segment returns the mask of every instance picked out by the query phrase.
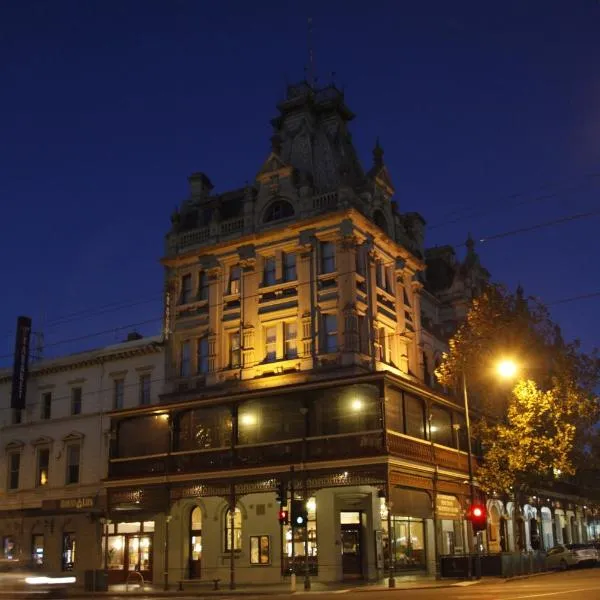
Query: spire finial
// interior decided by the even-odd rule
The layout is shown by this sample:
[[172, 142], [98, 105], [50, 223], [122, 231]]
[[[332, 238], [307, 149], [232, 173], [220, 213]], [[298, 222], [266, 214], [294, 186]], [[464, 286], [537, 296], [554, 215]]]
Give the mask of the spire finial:
[[475, 243], [470, 232], [469, 231], [468, 236], [466, 242], [466, 246], [469, 254], [472, 254], [474, 251]]
[[373, 154], [374, 164], [377, 166], [383, 166], [383, 157], [384, 153], [383, 149], [380, 144], [379, 135], [376, 139], [375, 146], [373, 150]]

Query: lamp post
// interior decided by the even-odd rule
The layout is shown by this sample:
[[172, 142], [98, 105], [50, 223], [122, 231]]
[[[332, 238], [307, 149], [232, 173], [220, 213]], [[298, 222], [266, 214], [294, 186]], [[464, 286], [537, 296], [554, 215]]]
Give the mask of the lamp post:
[[[465, 419], [467, 442], [468, 466], [468, 475], [470, 499], [471, 507], [475, 501], [475, 495], [473, 473], [473, 463], [469, 407], [466, 370], [463, 367], [462, 372], [463, 400], [464, 404]], [[504, 359], [499, 362], [496, 367], [497, 372], [502, 378], [507, 379], [513, 378], [516, 374], [518, 368], [515, 362], [509, 359]], [[476, 535], [473, 535], [476, 552], [476, 569], [478, 577], [480, 577], [480, 561], [479, 546]], [[467, 563], [467, 575], [468, 579], [472, 579], [471, 562], [469, 557]]]

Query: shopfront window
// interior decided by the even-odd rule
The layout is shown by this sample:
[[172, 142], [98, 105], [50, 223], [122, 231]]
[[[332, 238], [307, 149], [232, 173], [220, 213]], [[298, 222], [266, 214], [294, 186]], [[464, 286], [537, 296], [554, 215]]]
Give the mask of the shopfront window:
[[32, 537], [32, 559], [35, 564], [39, 565], [43, 565], [44, 561], [44, 536], [41, 534], [33, 534]]
[[64, 533], [63, 536], [62, 568], [63, 571], [71, 571], [75, 568], [76, 550], [76, 544], [75, 535], [72, 533]]
[[151, 575], [153, 555], [153, 534], [155, 526], [154, 521], [145, 521], [143, 522], [127, 522], [113, 523], [108, 526], [108, 536], [103, 536], [103, 553], [105, 557], [107, 568], [112, 571], [121, 571], [125, 573], [133, 571], [142, 571], [145, 580], [151, 580]]
[[231, 551], [232, 545], [232, 542], [234, 551], [241, 551], [242, 547], [242, 517], [240, 509], [236, 507], [233, 513], [233, 520], [231, 510], [227, 510], [225, 514], [225, 528], [224, 526], [225, 542], [224, 546], [226, 552]]
[[[289, 574], [292, 570], [294, 564], [296, 572], [301, 572], [305, 567], [305, 549], [304, 530], [300, 528], [292, 530], [291, 525], [283, 526], [283, 574]], [[310, 497], [306, 504], [308, 515], [307, 527], [308, 543], [308, 554], [309, 570], [312, 575], [317, 575], [317, 527], [316, 514], [317, 506], [315, 497]], [[289, 503], [288, 506], [288, 515], [290, 508]], [[292, 563], [292, 554], [294, 558]]]
[[383, 522], [384, 536], [384, 540], [383, 544], [385, 549], [386, 559], [389, 560], [389, 549], [391, 540], [391, 550], [394, 557], [394, 562], [396, 570], [417, 570], [426, 569], [425, 536], [425, 521], [422, 519], [417, 519], [408, 517], [392, 516], [392, 535], [390, 540], [387, 530], [387, 522]]
[[3, 553], [4, 559], [8, 560], [12, 560], [16, 558], [16, 544], [13, 536], [6, 536], [3, 540]]

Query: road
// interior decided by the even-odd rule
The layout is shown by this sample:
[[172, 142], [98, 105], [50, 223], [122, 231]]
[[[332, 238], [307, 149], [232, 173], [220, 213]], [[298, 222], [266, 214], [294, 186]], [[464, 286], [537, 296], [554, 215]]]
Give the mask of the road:
[[[420, 589], [397, 589], [393, 590], [369, 588], [320, 592], [298, 592], [292, 595], [298, 597], [318, 597], [318, 600], [342, 600], [346, 594], [352, 594], [354, 600], [527, 600], [531, 599], [566, 600], [600, 600], [600, 569], [582, 569], [510, 581], [492, 580], [474, 584], [458, 584], [451, 587]], [[225, 590], [218, 595], [197, 593], [193, 594], [170, 595], [172, 599], [181, 600], [206, 598], [224, 600], [248, 600], [262, 598], [289, 598], [292, 594], [282, 593], [257, 595], [229, 593]], [[101, 595], [105, 599], [120, 600], [133, 596], [124, 595]], [[151, 600], [157, 596], [146, 596], [136, 595], [136, 600]], [[363, 598], [355, 598], [358, 594]]]

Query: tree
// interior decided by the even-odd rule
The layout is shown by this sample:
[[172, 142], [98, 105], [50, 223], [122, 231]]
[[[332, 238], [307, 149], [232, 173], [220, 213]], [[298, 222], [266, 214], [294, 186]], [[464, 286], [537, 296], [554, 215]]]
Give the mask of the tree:
[[[599, 419], [598, 400], [594, 390], [600, 380], [600, 362], [595, 352], [589, 355], [582, 353], [578, 342], [565, 343], [557, 326], [551, 321], [548, 310], [538, 301], [532, 298], [525, 299], [521, 288], [513, 295], [500, 286], [490, 286], [473, 304], [464, 322], [450, 341], [449, 349], [436, 373], [441, 385], [458, 390], [462, 377], [466, 378], [475, 415], [473, 428], [483, 447], [483, 461], [476, 476], [485, 492], [514, 495], [519, 490], [561, 475], [573, 475], [586, 450], [592, 426]], [[492, 372], [499, 359], [510, 355], [520, 366], [519, 380], [510, 385], [499, 380]]]

